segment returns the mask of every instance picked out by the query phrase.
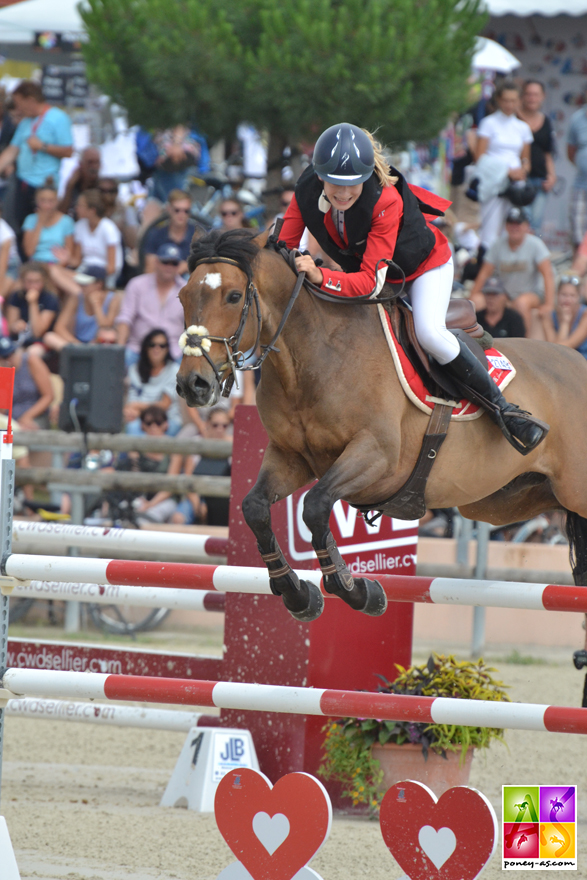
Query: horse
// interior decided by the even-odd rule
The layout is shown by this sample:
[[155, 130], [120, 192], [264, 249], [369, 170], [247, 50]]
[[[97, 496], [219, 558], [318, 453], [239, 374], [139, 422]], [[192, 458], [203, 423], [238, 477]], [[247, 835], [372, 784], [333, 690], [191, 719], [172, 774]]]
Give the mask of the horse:
[[[328, 527], [333, 504], [341, 498], [352, 505], [375, 507], [405, 485], [417, 459], [429, 418], [409, 401], [400, 385], [375, 306], [324, 302], [303, 285], [295, 299], [296, 273], [268, 241], [268, 232], [255, 236], [236, 229], [222, 234], [210, 233], [192, 242], [189, 279], [179, 294], [185, 313], [184, 353], [177, 376], [178, 392], [190, 406], [214, 406], [234, 365], [243, 366], [243, 355], [260, 341], [264, 359], [256, 401], [269, 441], [256, 483], [243, 501], [242, 509], [269, 573], [272, 590], [297, 620], [316, 620], [324, 606], [319, 587], [299, 579], [284, 557], [271, 528], [271, 505], [315, 480], [305, 497], [303, 513], [322, 572], [324, 589], [365, 614], [378, 615], [385, 611], [386, 600], [379, 582], [351, 576]], [[524, 457], [511, 446], [486, 414], [475, 420], [452, 423], [427, 482], [425, 498], [428, 508], [457, 507], [465, 517], [501, 526], [554, 509], [566, 511], [571, 565], [575, 583], [587, 585], [587, 362], [579, 353], [561, 345], [525, 339], [500, 339], [498, 348], [515, 365], [516, 373], [504, 396], [552, 426], [543, 443]]]

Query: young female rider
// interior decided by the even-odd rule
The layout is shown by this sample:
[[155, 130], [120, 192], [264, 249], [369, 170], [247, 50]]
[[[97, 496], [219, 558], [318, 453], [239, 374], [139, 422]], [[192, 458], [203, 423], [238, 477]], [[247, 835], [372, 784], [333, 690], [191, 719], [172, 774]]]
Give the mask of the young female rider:
[[453, 267], [449, 246], [443, 235], [425, 218], [424, 214], [440, 214], [450, 203], [416, 187], [410, 187], [399, 173], [388, 167], [377, 144], [369, 133], [351, 124], [343, 123], [328, 128], [316, 142], [312, 165], [300, 176], [279, 236], [290, 248], [298, 246], [306, 226], [325, 252], [343, 268], [344, 272], [318, 268], [310, 255], [296, 257], [297, 271], [305, 271], [309, 280], [326, 291], [345, 297], [378, 294], [386, 281], [397, 283], [402, 274], [385, 262], [392, 259], [405, 274], [416, 334], [423, 348], [446, 369], [449, 375], [490, 401], [495, 409], [488, 410], [491, 418], [502, 428], [504, 424], [518, 442], [511, 444], [524, 454], [535, 448], [546, 435], [547, 428], [504, 398], [484, 367], [463, 343], [446, 328], [446, 313], [452, 291]]

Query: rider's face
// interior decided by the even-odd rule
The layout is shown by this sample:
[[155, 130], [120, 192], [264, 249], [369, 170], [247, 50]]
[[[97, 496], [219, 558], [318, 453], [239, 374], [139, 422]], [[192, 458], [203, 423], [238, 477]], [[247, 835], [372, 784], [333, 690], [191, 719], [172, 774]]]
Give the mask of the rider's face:
[[323, 180], [324, 193], [334, 208], [340, 211], [348, 210], [357, 200], [361, 195], [363, 187], [362, 183], [351, 186], [343, 186], [335, 185]]

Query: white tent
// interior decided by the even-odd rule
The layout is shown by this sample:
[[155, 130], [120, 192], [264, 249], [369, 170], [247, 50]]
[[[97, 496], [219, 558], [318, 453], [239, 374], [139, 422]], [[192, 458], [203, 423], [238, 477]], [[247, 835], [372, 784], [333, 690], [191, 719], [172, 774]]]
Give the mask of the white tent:
[[29, 43], [33, 41], [36, 32], [48, 31], [80, 35], [84, 32], [84, 26], [77, 8], [79, 0], [23, 0], [0, 10], [0, 43], [14, 42], [19, 43]]
[[520, 17], [524, 17], [532, 15], [549, 16], [567, 15], [572, 16], [580, 16], [587, 13], [587, 0], [486, 0], [487, 8], [491, 16], [497, 16], [514, 15]]
[[493, 40], [479, 36], [476, 41], [476, 47], [472, 62], [472, 67], [476, 70], [482, 70], [495, 71], [501, 73], [510, 73], [515, 69], [521, 66], [521, 62], [511, 53], [498, 43]]

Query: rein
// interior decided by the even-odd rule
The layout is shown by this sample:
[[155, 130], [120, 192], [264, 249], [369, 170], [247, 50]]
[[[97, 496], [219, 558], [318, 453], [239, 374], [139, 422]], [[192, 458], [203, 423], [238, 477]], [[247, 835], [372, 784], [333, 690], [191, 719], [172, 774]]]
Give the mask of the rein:
[[[280, 336], [303, 286], [313, 295], [327, 302], [342, 304], [379, 304], [393, 301], [402, 295], [406, 281], [404, 272], [393, 260], [381, 259], [376, 266], [376, 276], [382, 263], [400, 270], [403, 279], [399, 291], [381, 295], [368, 294], [357, 297], [342, 297], [326, 292], [308, 280], [305, 272], [298, 273], [295, 263], [296, 256], [300, 253], [297, 249], [288, 249], [285, 242], [278, 240], [283, 220], [279, 218], [265, 247], [271, 247], [284, 259], [297, 277], [294, 287], [274, 335], [269, 343], [261, 346], [261, 354], [255, 364], [246, 365], [246, 361], [252, 356], [259, 346], [262, 327], [262, 321], [258, 291], [254, 283], [252, 270], [248, 262], [244, 265], [230, 258], [218, 256], [202, 258], [196, 262], [194, 268], [202, 264], [224, 263], [235, 266], [247, 276], [247, 284], [244, 294], [244, 302], [236, 332], [231, 337], [211, 336], [205, 327], [195, 325], [189, 326], [179, 339], [180, 350], [187, 356], [203, 356], [211, 367], [221, 388], [223, 397], [228, 397], [235, 382], [238, 386], [236, 370], [244, 371], [259, 370], [270, 351], [279, 352], [275, 344]], [[240, 345], [252, 304], [256, 310], [257, 324], [256, 342], [247, 357], [240, 349]], [[225, 347], [227, 362], [218, 368], [208, 353], [212, 342], [222, 343]], [[230, 366], [231, 374], [223, 381], [219, 372]]]

